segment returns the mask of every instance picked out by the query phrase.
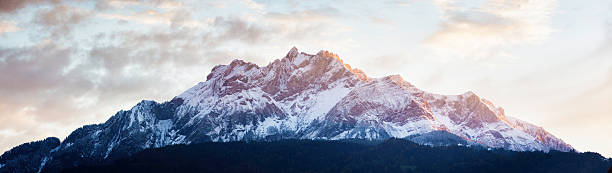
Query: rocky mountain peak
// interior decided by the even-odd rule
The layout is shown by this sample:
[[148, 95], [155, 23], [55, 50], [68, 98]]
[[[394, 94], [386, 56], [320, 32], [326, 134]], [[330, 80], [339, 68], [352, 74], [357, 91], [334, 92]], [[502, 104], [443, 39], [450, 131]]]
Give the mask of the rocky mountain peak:
[[287, 53], [285, 57], [290, 59], [294, 59], [299, 53], [298, 49], [294, 46], [295, 47], [292, 47], [288, 53]]
[[[218, 80], [200, 84], [181, 95], [189, 103], [212, 103], [216, 102], [209, 95], [238, 99], [245, 107], [238, 110], [259, 109], [254, 106], [255, 101], [264, 109], [275, 114], [282, 114], [284, 118], [294, 116], [298, 117], [296, 121], [307, 124], [316, 122], [326, 124], [322, 130], [331, 133], [315, 132], [299, 132], [328, 139], [359, 138], [398, 137], [441, 129], [484, 145], [515, 150], [546, 150], [555, 149], [567, 151], [571, 147], [543, 130], [531, 126], [527, 123], [516, 121], [507, 117], [504, 110], [471, 91], [458, 95], [441, 95], [428, 93], [418, 89], [398, 75], [394, 75], [373, 79], [369, 78], [361, 71], [353, 68], [347, 64], [336, 54], [323, 50], [314, 55], [300, 52], [294, 47], [282, 58], [262, 67], [240, 60], [236, 60], [229, 64], [215, 67], [209, 76], [217, 76]], [[189, 93], [209, 93], [196, 97], [190, 97]], [[349, 127], [354, 128], [350, 131], [337, 130]], [[237, 101], [227, 99], [224, 104]], [[304, 120], [299, 116], [305, 116]]]
[[[314, 55], [300, 52], [294, 46], [284, 57], [262, 67], [242, 60], [235, 60], [228, 64], [215, 66], [205, 80], [199, 83], [168, 102], [143, 101], [129, 110], [120, 111], [103, 124], [87, 125], [72, 132], [56, 149], [51, 147], [43, 148], [36, 164], [42, 168], [60, 164], [75, 165], [122, 157], [148, 148], [179, 144], [188, 144], [213, 141], [217, 142], [292, 139], [319, 139], [323, 140], [354, 139], [381, 140], [380, 139], [413, 137], [441, 130], [483, 146], [520, 151], [540, 150], [545, 151], [554, 150], [569, 151], [573, 148], [540, 127], [506, 116], [504, 110], [471, 92], [458, 95], [443, 95], [428, 93], [419, 89], [407, 82], [398, 74], [380, 78], [368, 78], [362, 71], [352, 68], [335, 54], [328, 51], [320, 51]], [[68, 158], [87, 158], [92, 160], [72, 160]]]
[[401, 87], [415, 87], [412, 84], [404, 80], [400, 75], [396, 74], [397, 75], [390, 75], [383, 78], [383, 80], [387, 81], [388, 82], [392, 83]]

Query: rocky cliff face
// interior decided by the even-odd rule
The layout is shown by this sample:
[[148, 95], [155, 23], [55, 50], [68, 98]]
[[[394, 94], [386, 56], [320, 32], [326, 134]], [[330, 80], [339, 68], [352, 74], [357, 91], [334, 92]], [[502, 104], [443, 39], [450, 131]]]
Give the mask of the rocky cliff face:
[[[53, 171], [61, 168], [124, 157], [147, 148], [158, 147], [175, 144], [186, 144], [210, 141], [221, 142], [247, 140], [314, 139], [328, 140], [345, 139], [362, 139], [375, 140], [393, 137], [403, 138], [443, 131], [457, 136], [467, 141], [489, 147], [521, 151], [530, 150], [553, 150], [568, 151], [573, 148], [540, 127], [506, 116], [503, 110], [471, 92], [460, 95], [440, 95], [424, 92], [407, 82], [397, 75], [380, 78], [369, 78], [361, 71], [344, 64], [338, 56], [324, 50], [314, 55], [299, 52], [295, 47], [284, 57], [262, 67], [236, 59], [228, 65], [215, 66], [206, 79], [168, 102], [142, 101], [129, 110], [119, 112], [103, 124], [85, 126], [74, 131], [55, 149], [50, 151], [38, 165], [46, 170]], [[11, 164], [0, 159], [0, 164], [6, 165]]]

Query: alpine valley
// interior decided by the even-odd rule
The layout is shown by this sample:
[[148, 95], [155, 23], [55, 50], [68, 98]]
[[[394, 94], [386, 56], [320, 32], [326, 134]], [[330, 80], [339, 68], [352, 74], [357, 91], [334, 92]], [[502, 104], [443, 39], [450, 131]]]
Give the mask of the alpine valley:
[[397, 75], [371, 79], [365, 73], [346, 64], [335, 54], [326, 51], [310, 54], [299, 52], [294, 46], [283, 59], [278, 59], [263, 67], [240, 60], [234, 60], [228, 65], [215, 66], [206, 79], [169, 101], [161, 103], [146, 100], [139, 103], [129, 110], [121, 110], [102, 124], [87, 125], [75, 130], [62, 141], [52, 137], [40, 141], [23, 144], [4, 153], [0, 158], [0, 172], [57, 172], [63, 169], [129, 157], [142, 150], [180, 144], [193, 144], [215, 142], [300, 140], [357, 140], [378, 141], [393, 138], [401, 138], [425, 145], [462, 145], [516, 151], [550, 151], [575, 152], [571, 146], [542, 128], [506, 115], [503, 109], [472, 92], [456, 95], [441, 95], [422, 91]]

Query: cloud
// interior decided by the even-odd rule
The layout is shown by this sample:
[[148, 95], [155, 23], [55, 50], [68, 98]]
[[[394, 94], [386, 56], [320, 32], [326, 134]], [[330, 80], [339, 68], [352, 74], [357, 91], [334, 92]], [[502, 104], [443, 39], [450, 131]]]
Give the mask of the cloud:
[[16, 26], [16, 24], [14, 22], [10, 21], [0, 21], [0, 34], [7, 32], [15, 32], [20, 30], [20, 28]]
[[32, 23], [37, 24], [41, 30], [46, 31], [50, 33], [52, 37], [56, 38], [61, 37], [65, 37], [70, 34], [74, 27], [82, 23], [92, 16], [92, 12], [88, 10], [70, 6], [62, 5], [57, 5], [50, 8], [45, 8], [38, 10], [33, 18]]
[[[99, 37], [100, 39], [119, 38], [112, 43], [93, 47], [89, 50], [79, 49], [78, 45], [64, 45], [50, 41], [45, 41], [31, 47], [15, 48], [4, 48], [0, 50], [0, 81], [3, 85], [0, 91], [0, 130], [17, 133], [25, 135], [9, 135], [15, 133], [0, 133], [0, 139], [2, 147], [40, 138], [50, 134], [65, 134], [81, 125], [97, 122], [100, 118], [105, 119], [121, 108], [128, 108], [139, 100], [145, 99], [166, 100], [171, 98], [198, 81], [202, 81], [205, 75], [201, 73], [212, 66], [210, 59], [217, 59], [217, 52], [203, 49], [188, 38], [193, 35], [185, 34], [178, 32], [151, 32], [147, 33], [121, 32]], [[49, 126], [52, 130], [39, 126], [42, 124]]]
[[299, 20], [299, 22], [307, 23], [309, 22], [326, 21], [331, 19], [335, 17], [340, 17], [340, 11], [334, 7], [326, 6], [324, 7], [314, 8], [310, 9], [296, 10], [285, 13], [275, 12], [266, 13], [266, 17], [275, 20], [279, 21], [288, 22]]
[[19, 135], [6, 135], [7, 133], [0, 134], [0, 145], [14, 144], [42, 137], [47, 133], [53, 132], [57, 133], [59, 128], [48, 128], [62, 121], [67, 124], [71, 124], [67, 119], [82, 120], [83, 116], [75, 116], [80, 114], [78, 110], [72, 107], [73, 99], [86, 92], [91, 85], [80, 73], [64, 73], [70, 63], [74, 49], [47, 41], [43, 41], [34, 46], [21, 48], [0, 48], [0, 82], [3, 86], [0, 90], [0, 126], [2, 131], [12, 131]]
[[[435, 3], [442, 13], [442, 21], [440, 24], [440, 29], [431, 35], [425, 40], [425, 44], [437, 52], [446, 55], [481, 59], [496, 56], [503, 55], [505, 49], [510, 46], [539, 43], [545, 40], [554, 30], [550, 24], [550, 18], [554, 12], [557, 3], [556, 0], [520, 1], [490, 0], [479, 3], [460, 3], [464, 1], [446, 0], [436, 0]], [[470, 6], [465, 4], [479, 4], [475, 6]]]
[[217, 17], [214, 22], [215, 27], [222, 30], [216, 39], [217, 41], [234, 40], [238, 40], [245, 41], [249, 43], [255, 43], [262, 40], [266, 39], [267, 34], [273, 34], [273, 31], [264, 29], [264, 28], [253, 23], [249, 23], [239, 18], [231, 18]]
[[30, 5], [36, 5], [48, 3], [58, 3], [61, 1], [59, 0], [3, 0], [1, 1], [0, 2], [0, 13], [13, 13], [17, 11]]
[[[390, 75], [390, 73], [401, 73], [406, 67], [410, 62], [416, 60], [406, 54], [383, 54], [385, 55], [380, 55], [374, 58], [368, 59], [367, 58], [366, 63], [372, 70], [371, 71], [367, 71], [368, 75], [374, 75], [378, 74], [383, 76]], [[372, 68], [371, 67], [376, 67]]]
[[[19, 21], [20, 30], [30, 33], [26, 37], [33, 43], [16, 46], [0, 45], [0, 125], [0, 150], [4, 150], [21, 143], [43, 138], [50, 135], [62, 137], [83, 124], [99, 123], [121, 109], [128, 109], [140, 100], [147, 99], [162, 101], [170, 99], [198, 82], [205, 80], [205, 75], [214, 65], [227, 63], [238, 56], [257, 62], [266, 62], [263, 58], [252, 55], [257, 45], [264, 43], [268, 45], [292, 43], [316, 43], [323, 47], [329, 44], [338, 44], [339, 40], [327, 37], [347, 30], [346, 26], [334, 20], [339, 19], [339, 11], [331, 7], [304, 9], [274, 13], [267, 12], [216, 16], [197, 15], [191, 5], [173, 1], [112, 1], [103, 0], [94, 2], [96, 6], [86, 6], [87, 2], [72, 4], [62, 1], [45, 2], [31, 1], [15, 2], [11, 8], [2, 7], [6, 16], [24, 21]], [[18, 26], [12, 21], [2, 21], [0, 28]], [[107, 26], [114, 20], [125, 25]], [[244, 50], [235, 48], [244, 45]], [[27, 13], [14, 13], [19, 10]]]
[[129, 15], [114, 13], [101, 13], [96, 16], [103, 18], [115, 20], [120, 20], [145, 24], [157, 24], [170, 25], [179, 24], [180, 26], [195, 27], [206, 27], [212, 22], [204, 20], [202, 21], [190, 19], [191, 15], [189, 12], [180, 10], [174, 11], [162, 12], [155, 10], [149, 10], [141, 12]]
[[263, 16], [263, 20], [268, 28], [271, 27], [277, 31], [275, 34], [288, 38], [296, 39], [324, 37], [350, 31], [352, 29], [337, 20], [342, 20], [342, 15], [339, 10], [333, 7], [324, 6], [319, 8], [295, 10], [283, 13], [279, 12], [273, 12], [267, 13]]
[[400, 6], [411, 6], [417, 1], [415, 0], [390, 0], [392, 1], [387, 1], [388, 4]]
[[97, 2], [96, 0], [95, 8], [99, 10], [119, 9], [123, 9], [128, 7], [137, 6], [146, 6], [161, 9], [180, 9], [184, 7], [183, 1], [175, 0], [151, 0], [153, 1], [145, 0], [98, 0]]
[[396, 25], [395, 21], [384, 18], [379, 17], [375, 16], [370, 16], [369, 19], [372, 23], [383, 25]]
[[263, 11], [265, 7], [264, 5], [256, 2], [252, 0], [242, 0], [241, 3], [245, 5], [247, 8], [255, 10], [259, 12], [263, 12]]
[[[231, 42], [237, 42], [243, 44], [253, 44], [268, 40], [276, 30], [266, 29], [264, 25], [238, 17], [218, 17], [208, 22], [205, 29], [194, 27], [176, 27], [172, 25], [189, 25], [182, 22], [191, 20], [191, 13], [165, 12], [141, 15], [126, 21], [133, 23], [147, 15], [161, 17], [166, 22], [161, 25], [142, 30], [109, 31], [88, 36], [85, 41], [70, 42], [76, 38], [66, 36], [72, 31], [91, 21], [97, 12], [59, 4], [35, 12], [30, 24], [38, 29], [46, 28], [50, 34], [41, 36], [43, 39], [30, 46], [11, 48], [0, 47], [0, 82], [2, 86], [0, 92], [0, 125], [0, 145], [3, 149], [24, 142], [42, 138], [51, 134], [67, 134], [76, 127], [86, 124], [99, 123], [100, 119], [106, 119], [121, 108], [128, 108], [141, 99], [167, 100], [200, 81], [204, 80], [205, 72], [215, 65], [229, 62], [233, 57], [234, 53], [217, 48]], [[59, 42], [55, 38], [65, 39], [69, 42]], [[278, 26], [264, 24], [274, 28]]]

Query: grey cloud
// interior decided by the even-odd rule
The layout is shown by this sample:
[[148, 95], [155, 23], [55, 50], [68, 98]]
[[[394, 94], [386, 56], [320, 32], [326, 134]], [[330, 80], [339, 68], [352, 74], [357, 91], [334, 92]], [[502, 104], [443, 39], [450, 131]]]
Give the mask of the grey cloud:
[[[100, 0], [95, 3], [95, 8], [98, 10], [105, 10], [112, 9], [115, 7], [111, 4], [111, 0]], [[138, 0], [122, 0], [119, 2], [131, 2], [136, 3], [140, 1]]]
[[[160, 98], [172, 97], [196, 82], [204, 80], [206, 69], [220, 63], [226, 63], [231, 58], [227, 52], [217, 50], [216, 46], [220, 45], [229, 40], [236, 40], [251, 43], [261, 41], [262, 30], [241, 20], [218, 18], [218, 31], [222, 34], [218, 35], [194, 29], [153, 29], [148, 32], [116, 32], [109, 34], [98, 34], [94, 40], [107, 40], [90, 43], [94, 46], [88, 50], [79, 49], [79, 45], [60, 43], [48, 41], [30, 47], [16, 48], [0, 48], [0, 81], [3, 85], [1, 92], [0, 104], [16, 107], [15, 111], [25, 108], [35, 108], [30, 113], [37, 120], [52, 120], [59, 123], [67, 123], [73, 121], [71, 118], [78, 115], [80, 111], [74, 106], [80, 97], [87, 97], [95, 102], [103, 102], [108, 106], [117, 108], [116, 105], [105, 103], [124, 103], [128, 100], [136, 100], [145, 98], [152, 93]], [[184, 78], [176, 78], [170, 76], [180, 76]], [[177, 87], [176, 83], [181, 83], [181, 87]]]
[[[116, 32], [104, 37], [112, 39], [115, 44], [100, 46], [94, 46], [88, 53], [88, 64], [81, 66], [86, 69], [101, 68], [106, 74], [96, 88], [101, 94], [101, 98], [111, 99], [117, 95], [146, 95], [154, 93], [168, 97], [178, 94], [175, 83], [187, 84], [185, 88], [190, 84], [170, 76], [180, 76], [188, 78], [187, 81], [197, 82], [203, 80], [205, 69], [220, 63], [225, 63], [232, 58], [222, 51], [217, 50], [216, 47], [225, 41], [234, 39], [243, 40], [243, 36], [238, 35], [232, 39], [227, 36], [210, 36], [213, 34], [195, 29], [183, 28], [184, 29], [154, 30], [145, 33], [133, 32]], [[234, 32], [226, 27], [227, 31], [222, 33]], [[167, 91], [162, 93], [159, 91]]]
[[[122, 108], [128, 108], [144, 98], [162, 101], [169, 99], [200, 81], [205, 80], [206, 74], [212, 66], [230, 62], [234, 53], [221, 47], [229, 43], [252, 45], [277, 39], [294, 39], [315, 34], [324, 29], [335, 29], [334, 26], [326, 26], [324, 22], [335, 13], [333, 9], [317, 9], [310, 11], [298, 11], [288, 14], [266, 15], [259, 21], [252, 21], [238, 17], [217, 17], [209, 28], [185, 27], [186, 23], [185, 18], [192, 18], [192, 11], [176, 9], [170, 25], [159, 27], [153, 27], [145, 31], [108, 31], [77, 40], [70, 33], [88, 23], [99, 9], [87, 10], [56, 3], [35, 12], [28, 29], [36, 29], [45, 33], [40, 35], [35, 45], [16, 48], [0, 47], [0, 130], [12, 130], [18, 132], [19, 136], [7, 136], [0, 134], [0, 149], [43, 137], [50, 134], [66, 134], [84, 124], [96, 123], [109, 117]], [[292, 20], [295, 26], [287, 27], [277, 20]], [[11, 9], [25, 8], [31, 4], [13, 4]], [[6, 1], [2, 1], [3, 12], [7, 12]], [[300, 19], [310, 19], [315, 22], [302, 23]], [[300, 14], [293, 18], [291, 14]], [[164, 5], [161, 1], [157, 5]]]
[[69, 63], [72, 50], [68, 48], [64, 48], [51, 43], [44, 43], [32, 47], [22, 48], [4, 49], [0, 50], [0, 79], [4, 85], [2, 91], [6, 91], [10, 92], [15, 90], [32, 89], [42, 89], [52, 85], [56, 85], [55, 81], [62, 76], [62, 71]]
[[36, 5], [48, 3], [58, 3], [61, 1], [59, 0], [1, 0], [0, 3], [0, 13], [12, 13], [17, 11], [30, 5]]
[[[197, 47], [171, 47], [177, 43], [181, 45], [188, 45], [186, 41], [165, 39], [161, 36], [141, 38], [145, 33], [140, 34], [123, 35], [122, 42], [110, 45], [92, 48], [84, 58], [77, 52], [85, 50], [74, 50], [78, 45], [63, 46], [50, 42], [30, 47], [18, 48], [4, 48], [0, 50], [0, 81], [3, 85], [0, 91], [0, 115], [0, 126], [2, 130], [12, 129], [31, 137], [40, 137], [45, 133], [44, 128], [38, 127], [40, 124], [75, 127], [73, 124], [81, 125], [97, 116], [107, 117], [119, 110], [120, 105], [126, 104], [133, 104], [140, 99], [168, 99], [197, 82], [203, 80], [205, 75], [201, 73], [211, 66], [207, 64], [206, 51], [199, 51]], [[19, 136], [15, 137], [0, 136], [0, 141], [10, 141], [14, 140], [24, 142], [33, 138], [23, 139]], [[94, 103], [89, 105], [79, 106], [83, 100]], [[124, 45], [122, 43], [132, 41], [136, 43]], [[170, 76], [179, 77], [175, 79]], [[167, 73], [177, 73], [171, 75]]]
[[0, 104], [6, 104], [22, 108], [29, 107], [36, 108], [32, 113], [38, 115], [42, 119], [51, 119], [58, 118], [64, 110], [60, 111], [53, 111], [59, 109], [69, 109], [70, 105], [60, 103], [63, 101], [55, 99], [77, 97], [84, 92], [86, 92], [88, 87], [92, 86], [90, 82], [81, 73], [65, 72], [71, 63], [72, 54], [74, 50], [51, 43], [42, 43], [42, 44], [24, 48], [2, 49], [0, 57], [2, 60], [0, 64], [0, 83], [3, 83], [0, 100]]
[[[42, 138], [50, 134], [65, 134], [69, 132], [56, 128], [67, 126], [76, 127], [72, 124], [82, 123], [87, 117], [76, 105], [76, 99], [86, 93], [93, 86], [90, 81], [80, 74], [74, 72], [64, 73], [71, 61], [73, 49], [64, 47], [51, 43], [44, 43], [38, 46], [9, 49], [3, 47], [0, 51], [0, 82], [2, 86], [0, 90], [0, 130], [15, 131], [15, 135], [0, 135], [0, 149], [7, 149], [21, 143]], [[88, 110], [88, 112], [96, 112], [96, 110]]]
[[146, 5], [154, 7], [162, 7], [167, 4], [171, 3], [172, 4], [181, 4], [182, 1], [176, 0], [97, 0], [95, 4], [95, 8], [99, 10], [103, 10], [116, 8], [119, 5]]
[[222, 30], [221, 34], [217, 36], [217, 41], [228, 40], [236, 40], [245, 41], [249, 43], [255, 43], [261, 41], [265, 41], [267, 34], [272, 34], [271, 30], [267, 30], [255, 24], [247, 22], [239, 18], [231, 18], [217, 17], [214, 22], [214, 25]]
[[93, 16], [93, 13], [85, 9], [80, 9], [80, 8], [62, 5], [56, 5], [52, 7], [39, 10], [33, 17], [32, 22], [33, 23], [41, 27], [41, 30], [47, 31], [52, 35], [50, 36], [56, 38], [60, 37], [64, 38], [68, 36], [74, 28], [76, 26], [82, 23], [92, 16]]

